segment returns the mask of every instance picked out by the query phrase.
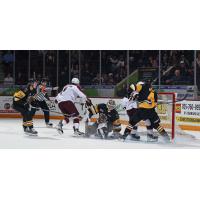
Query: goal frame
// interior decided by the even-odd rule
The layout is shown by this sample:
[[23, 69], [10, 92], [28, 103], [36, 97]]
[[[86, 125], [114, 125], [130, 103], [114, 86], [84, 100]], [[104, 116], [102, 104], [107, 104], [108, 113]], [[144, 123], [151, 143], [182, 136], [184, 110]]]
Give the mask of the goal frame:
[[[171, 138], [172, 136], [172, 141], [174, 140], [175, 136], [175, 110], [176, 98], [176, 94], [173, 92], [159, 92], [158, 95], [167, 95], [171, 96], [172, 102], [169, 103], [172, 104], [172, 117], [171, 121], [172, 125], [172, 132], [171, 136], [172, 134]], [[170, 104], [168, 103], [166, 102], [166, 104]]]

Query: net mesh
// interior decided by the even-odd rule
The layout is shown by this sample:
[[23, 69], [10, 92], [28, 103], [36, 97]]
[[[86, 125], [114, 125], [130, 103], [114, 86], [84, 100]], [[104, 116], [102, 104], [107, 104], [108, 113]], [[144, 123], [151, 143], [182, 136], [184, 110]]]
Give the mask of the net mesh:
[[171, 139], [174, 139], [174, 131], [173, 114], [173, 94], [169, 94], [159, 93], [158, 96], [158, 104], [156, 110], [160, 118], [161, 122], [161, 124], [170, 135]]
[[175, 108], [176, 102], [175, 93], [159, 93], [158, 96], [158, 101], [157, 112], [161, 120], [161, 124], [166, 130], [169, 134], [172, 140], [178, 135], [182, 135], [185, 134], [184, 132], [176, 122], [176, 118], [175, 113], [176, 112]]

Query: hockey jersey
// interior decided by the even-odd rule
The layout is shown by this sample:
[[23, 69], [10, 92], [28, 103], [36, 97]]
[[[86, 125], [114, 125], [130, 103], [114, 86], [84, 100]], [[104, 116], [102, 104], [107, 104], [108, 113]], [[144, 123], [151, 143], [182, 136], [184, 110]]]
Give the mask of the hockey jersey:
[[90, 118], [93, 114], [97, 113], [96, 114], [102, 115], [100, 114], [104, 114], [107, 118], [107, 121], [112, 123], [119, 119], [119, 115], [117, 111], [114, 109], [109, 111], [106, 104], [102, 103], [103, 104], [97, 104], [94, 109], [95, 109], [95, 113], [90, 110], [89, 108], [89, 116]]
[[35, 95], [35, 99], [39, 101], [50, 100], [48, 95], [46, 91], [46, 86], [45, 86], [41, 84], [36, 87], [37, 95]]
[[74, 103], [77, 98], [80, 97], [83, 101], [84, 102], [85, 102], [87, 98], [86, 96], [80, 89], [77, 85], [70, 84], [65, 86], [64, 86], [63, 90], [57, 95], [56, 99], [58, 102], [59, 103], [65, 101], [72, 101]]
[[145, 84], [140, 84], [139, 82], [136, 86], [136, 92], [138, 92], [138, 99], [137, 99], [139, 103], [139, 108], [144, 108], [148, 109], [155, 108], [157, 104], [157, 93], [153, 90], [154, 89]]
[[135, 109], [139, 108], [138, 107], [137, 102], [133, 100], [130, 100], [126, 97], [124, 97], [121, 102], [122, 107], [127, 110], [130, 110], [134, 108]]
[[27, 103], [27, 99], [30, 94], [31, 94], [32, 90], [31, 91], [30, 87], [27, 88], [23, 90], [20, 90], [14, 93], [13, 98], [13, 105], [23, 106], [25, 106], [23, 105]]

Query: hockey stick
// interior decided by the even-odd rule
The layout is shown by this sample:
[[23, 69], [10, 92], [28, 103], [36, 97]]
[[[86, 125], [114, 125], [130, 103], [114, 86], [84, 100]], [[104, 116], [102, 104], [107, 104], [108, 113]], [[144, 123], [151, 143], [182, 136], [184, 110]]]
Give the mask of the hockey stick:
[[[161, 100], [160, 102], [159, 100], [157, 104], [175, 104], [175, 103], [183, 101], [188, 97], [188, 93], [186, 93], [182, 99], [179, 99], [173, 102], [174, 101], [163, 101]], [[139, 101], [139, 103], [140, 103], [140, 102]]]
[[58, 114], [63, 115], [67, 117], [75, 117], [73, 116], [77, 113], [73, 113], [69, 115], [70, 114], [65, 114], [61, 112], [54, 111], [40, 108], [32, 106], [29, 107], [31, 108], [39, 110], [37, 109], [39, 109], [43, 111], [50, 112]]
[[[158, 101], [157, 103], [158, 105], [167, 104], [167, 105], [170, 104], [177, 104], [175, 103], [180, 102], [186, 99], [188, 95], [187, 92], [182, 99], [177, 100], [173, 102], [174, 101]], [[122, 115], [128, 115], [125, 113], [120, 113], [120, 112], [125, 111], [126, 110], [119, 107], [119, 109], [116, 109], [117, 113], [118, 111], [121, 116]], [[147, 101], [140, 101], [142, 102], [137, 102], [139, 103], [143, 103]]]

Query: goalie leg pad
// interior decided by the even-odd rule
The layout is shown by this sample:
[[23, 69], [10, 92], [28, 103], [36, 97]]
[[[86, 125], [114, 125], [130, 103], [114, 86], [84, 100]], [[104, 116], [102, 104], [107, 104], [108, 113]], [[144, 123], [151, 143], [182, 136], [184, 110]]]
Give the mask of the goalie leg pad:
[[97, 132], [97, 125], [98, 127], [97, 123], [93, 123], [86, 121], [85, 124], [85, 136], [88, 137], [91, 135], [98, 133]]
[[103, 139], [107, 138], [108, 134], [108, 132], [107, 123], [99, 123], [97, 129], [98, 136]]
[[98, 136], [102, 139], [106, 139], [108, 135], [108, 131], [107, 127], [101, 127], [103, 128], [99, 128], [98, 131]]

